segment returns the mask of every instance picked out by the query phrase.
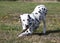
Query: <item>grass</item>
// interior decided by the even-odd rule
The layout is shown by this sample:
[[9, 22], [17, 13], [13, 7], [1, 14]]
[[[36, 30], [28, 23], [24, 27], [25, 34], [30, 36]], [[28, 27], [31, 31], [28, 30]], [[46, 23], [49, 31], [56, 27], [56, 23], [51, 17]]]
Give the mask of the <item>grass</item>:
[[[40, 3], [26, 2], [28, 3], [24, 2], [15, 2], [11, 1], [13, 2], [5, 1], [0, 1], [0, 43], [60, 43], [59, 39], [60, 41], [60, 31], [59, 33], [60, 29], [60, 3], [56, 2], [58, 3]], [[21, 31], [22, 30], [21, 23], [17, 22], [19, 21], [19, 18], [18, 18], [20, 14], [27, 13], [31, 13], [35, 7], [36, 6], [40, 4], [42, 4], [46, 5], [46, 6], [48, 9], [47, 17], [46, 18], [47, 32], [48, 32], [47, 35], [38, 35], [41, 34], [41, 33], [43, 29], [42, 30], [43, 27], [43, 25], [42, 22], [39, 28], [39, 30], [38, 28], [36, 32], [40, 32], [40, 33], [36, 35], [33, 35], [21, 38], [17, 38], [17, 33], [18, 35]]]

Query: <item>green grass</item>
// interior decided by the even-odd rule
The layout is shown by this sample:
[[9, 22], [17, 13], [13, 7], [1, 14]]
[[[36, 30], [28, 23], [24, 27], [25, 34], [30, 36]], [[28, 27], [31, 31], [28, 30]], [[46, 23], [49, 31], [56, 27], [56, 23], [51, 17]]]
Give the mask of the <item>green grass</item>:
[[[8, 2], [0, 2], [0, 16], [3, 15], [13, 14], [18, 13], [31, 13], [35, 7], [36, 5], [41, 4], [45, 4], [47, 7], [49, 11], [49, 15], [51, 12], [51, 14], [55, 14], [53, 13], [55, 12], [59, 14], [60, 12], [59, 13], [60, 9], [59, 10], [60, 6], [57, 5], [60, 5], [60, 3], [34, 3], [28, 2], [30, 3], [26, 2], [28, 3], [24, 2], [25, 3], [21, 2], [10, 2], [6, 1]], [[57, 10], [56, 11], [56, 9], [57, 9]]]
[[[57, 43], [59, 42], [60, 43], [59, 41], [60, 40], [59, 38], [60, 38], [60, 32], [56, 32], [56, 33], [51, 33], [45, 36], [43, 34], [42, 36], [39, 36], [39, 35], [32, 35], [32, 36], [29, 36], [24, 38], [17, 38], [17, 34], [19, 34], [21, 31], [22, 30], [21, 23], [18, 22], [19, 21], [19, 18], [18, 18], [20, 14], [23, 14], [23, 13], [31, 13], [34, 10], [35, 6], [39, 5], [39, 4], [43, 4], [46, 5], [47, 8], [48, 8], [48, 13], [47, 13], [47, 17], [46, 17], [47, 32], [48, 30], [53, 30], [53, 31], [56, 30], [57, 31], [57, 30], [60, 30], [60, 3], [56, 2], [56, 3], [47, 3], [47, 2], [46, 3], [34, 3], [34, 2], [14, 2], [12, 1], [12, 2], [9, 2], [9, 1], [0, 1], [0, 43], [39, 43], [40, 41], [41, 43], [47, 43], [48, 42], [48, 43], [54, 43], [54, 42], [51, 42], [51, 40], [56, 40], [57, 41]], [[42, 30], [43, 26], [41, 22], [41, 25], [38, 30], [38, 28], [36, 32], [42, 32], [43, 29]], [[57, 37], [55, 38], [55, 37]], [[58, 39], [56, 40], [56, 39]], [[37, 37], [37, 38], [36, 38]], [[59, 37], [59, 38], [58, 37]], [[58, 40], [58, 41], [57, 40]]]

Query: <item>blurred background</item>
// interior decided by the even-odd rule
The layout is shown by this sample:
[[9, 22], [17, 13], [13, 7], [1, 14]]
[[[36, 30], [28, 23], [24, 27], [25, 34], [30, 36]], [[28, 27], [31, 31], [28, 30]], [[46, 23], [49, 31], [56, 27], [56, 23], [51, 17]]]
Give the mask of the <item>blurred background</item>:
[[59, 2], [60, 0], [0, 0], [1, 1], [20, 1], [27, 2], [25, 1], [32, 2], [46, 2], [44, 1], [51, 2]]

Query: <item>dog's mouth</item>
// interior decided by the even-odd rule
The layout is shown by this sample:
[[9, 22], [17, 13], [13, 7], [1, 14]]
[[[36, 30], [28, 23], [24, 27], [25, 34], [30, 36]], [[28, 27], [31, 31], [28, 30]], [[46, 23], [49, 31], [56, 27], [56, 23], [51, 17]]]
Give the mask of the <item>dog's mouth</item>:
[[27, 30], [29, 27], [29, 25], [26, 25]]

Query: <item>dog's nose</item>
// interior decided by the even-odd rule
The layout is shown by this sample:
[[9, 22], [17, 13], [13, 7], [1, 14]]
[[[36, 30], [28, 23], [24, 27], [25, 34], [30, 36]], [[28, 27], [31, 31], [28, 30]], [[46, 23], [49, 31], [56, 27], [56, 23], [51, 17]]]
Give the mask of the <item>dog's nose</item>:
[[29, 28], [29, 25], [26, 25], [26, 28]]

